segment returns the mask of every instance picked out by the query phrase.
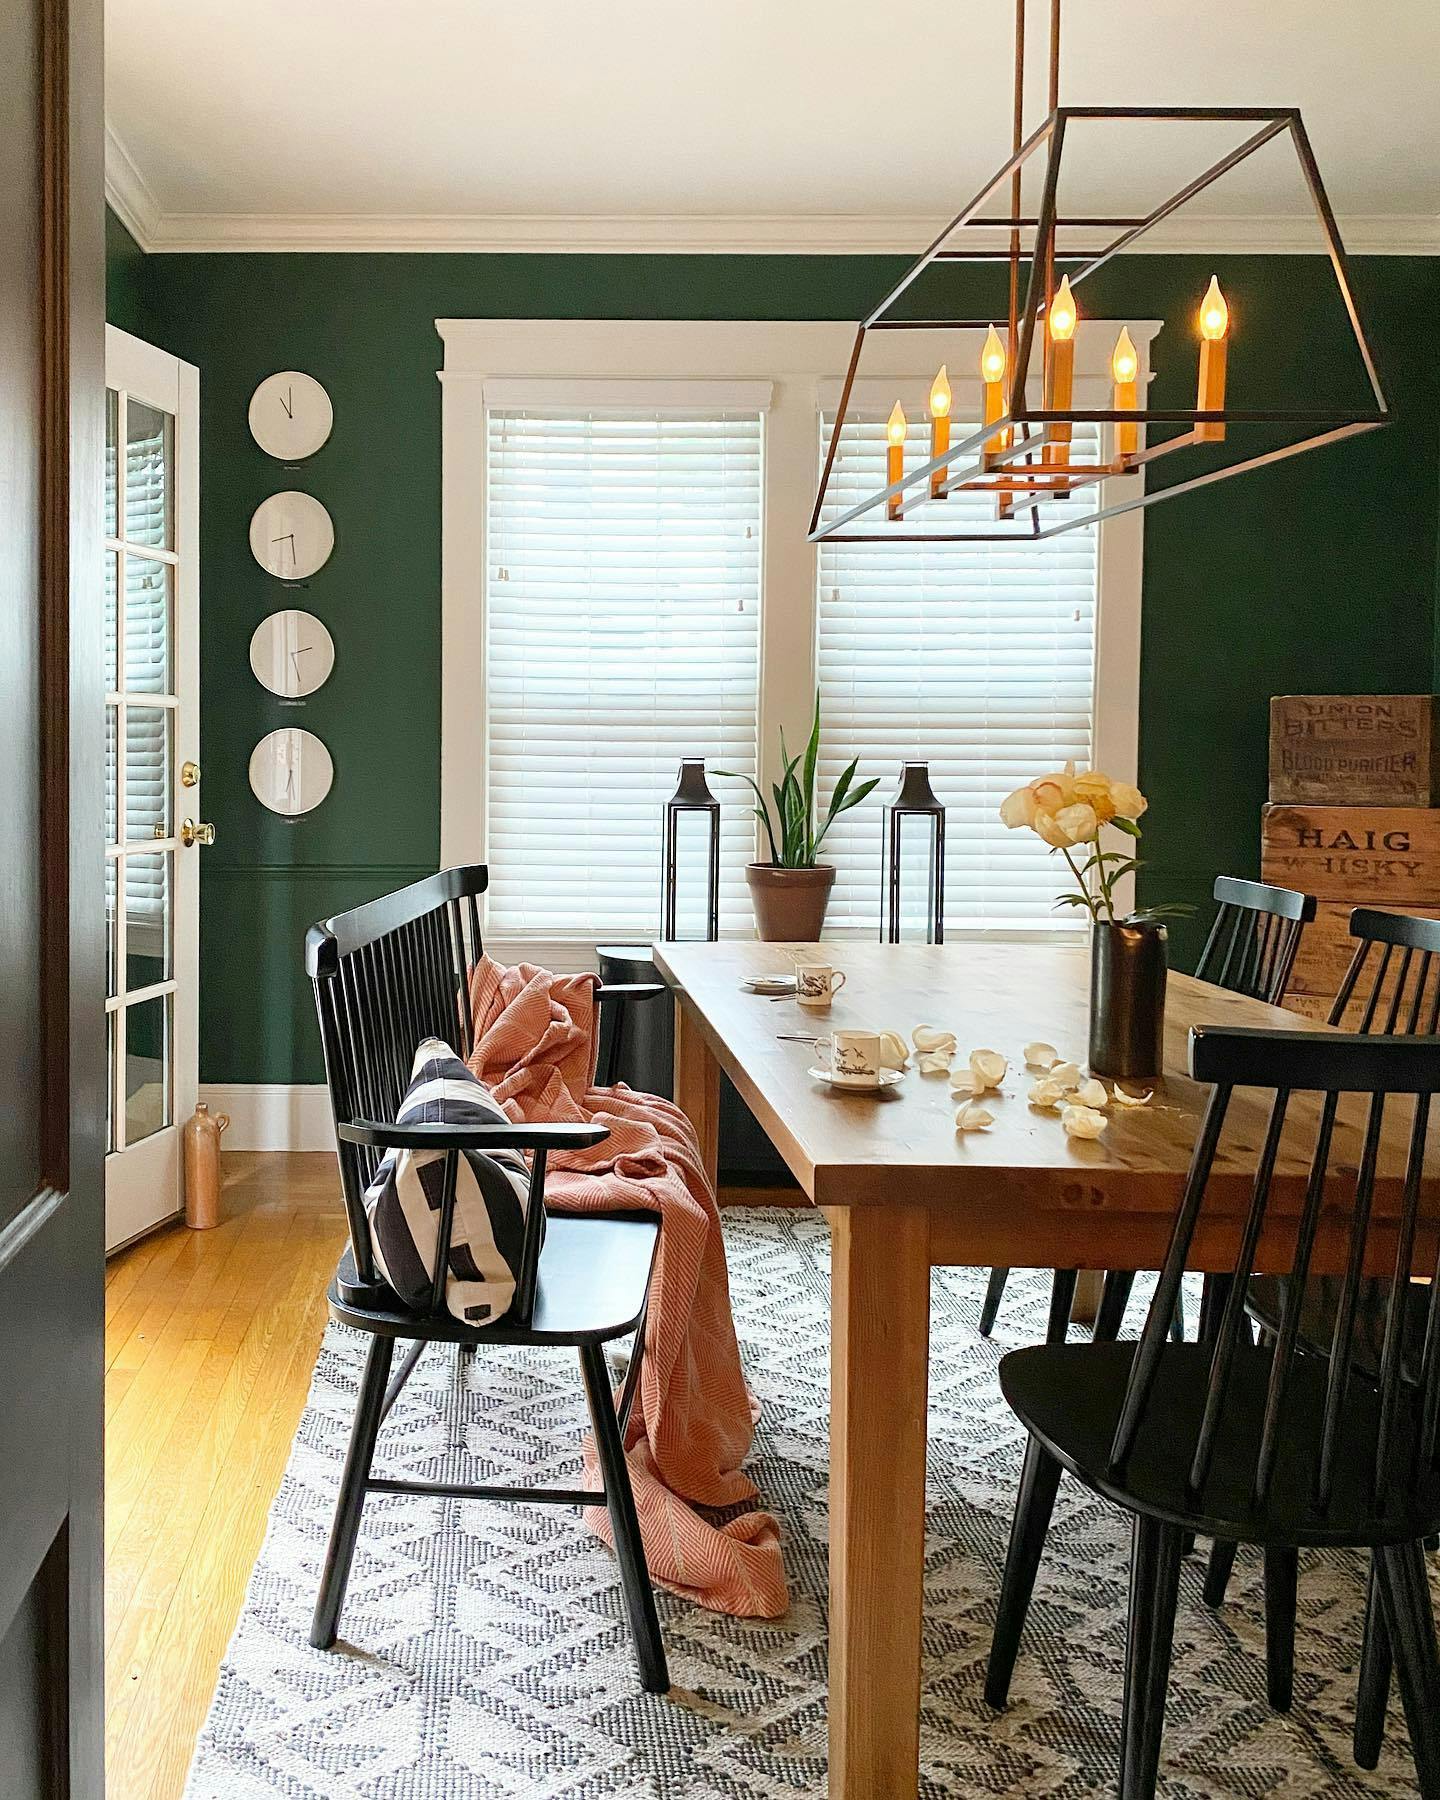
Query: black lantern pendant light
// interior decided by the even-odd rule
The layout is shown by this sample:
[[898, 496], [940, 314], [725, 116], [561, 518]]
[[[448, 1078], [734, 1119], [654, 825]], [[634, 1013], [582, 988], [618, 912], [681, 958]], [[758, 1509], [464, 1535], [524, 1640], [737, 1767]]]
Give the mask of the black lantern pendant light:
[[707, 784], [703, 759], [684, 759], [681, 763], [677, 787], [673, 796], [665, 803], [662, 878], [662, 940], [675, 941], [678, 931], [678, 886], [681, 815], [703, 815], [706, 820], [706, 942], [718, 939], [720, 807]]
[[883, 857], [881, 942], [898, 943], [901, 937], [902, 854], [905, 838], [904, 821], [916, 817], [925, 822], [929, 843], [929, 866], [927, 912], [927, 943], [943, 943], [945, 827], [946, 808], [932, 790], [927, 761], [903, 763], [897, 793], [885, 807], [885, 848]]

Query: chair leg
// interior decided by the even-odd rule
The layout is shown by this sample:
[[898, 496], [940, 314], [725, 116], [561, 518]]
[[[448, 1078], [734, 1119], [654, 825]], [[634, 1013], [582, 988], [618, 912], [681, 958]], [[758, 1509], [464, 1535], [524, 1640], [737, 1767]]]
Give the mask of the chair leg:
[[1377, 1767], [1382, 1746], [1392, 1673], [1392, 1652], [1381, 1601], [1376, 1557], [1372, 1555], [1369, 1575], [1353, 1737], [1353, 1755], [1358, 1766], [1372, 1770]]
[[309, 1639], [313, 1648], [331, 1649], [335, 1642], [365, 1499], [366, 1485], [383, 1414], [394, 1345], [390, 1337], [372, 1336], [362, 1377]]
[[1175, 1343], [1184, 1343], [1186, 1326], [1183, 1295], [1177, 1293], [1174, 1310], [1171, 1320], [1169, 1333], [1171, 1341]]
[[642, 1685], [647, 1692], [666, 1693], [670, 1685], [667, 1662], [642, 1542], [629, 1470], [601, 1346], [587, 1343], [579, 1353], [624, 1593]]
[[1053, 1344], [1066, 1341], [1078, 1283], [1078, 1271], [1056, 1269], [1053, 1275], [1046, 1341]]
[[1092, 1334], [1095, 1342], [1115, 1342], [1118, 1338], [1135, 1280], [1135, 1270], [1110, 1270], [1105, 1277], [1100, 1305], [1097, 1311]]
[[1418, 1541], [1403, 1545], [1385, 1545], [1376, 1550], [1382, 1601], [1413, 1752], [1418, 1783], [1423, 1800], [1440, 1800], [1440, 1662], [1423, 1552]]
[[1264, 1580], [1266, 1635], [1267, 1690], [1271, 1707], [1278, 1712], [1289, 1712], [1293, 1698], [1293, 1688], [1298, 1570], [1298, 1551], [1288, 1547], [1267, 1547], [1264, 1552]]
[[1203, 1597], [1206, 1605], [1216, 1609], [1224, 1604], [1229, 1581], [1235, 1561], [1238, 1545], [1233, 1541], [1217, 1539], [1213, 1541], [1204, 1580]]
[[1155, 1800], [1178, 1593], [1182, 1534], [1180, 1528], [1136, 1515], [1132, 1530], [1131, 1589], [1122, 1731], [1121, 1800]]
[[1028, 1441], [1000, 1593], [985, 1686], [986, 1703], [998, 1708], [1006, 1704], [1021, 1636], [1055, 1502], [1061, 1468], [1033, 1435]]
[[985, 1297], [982, 1305], [979, 1324], [979, 1334], [986, 1338], [991, 1335], [1008, 1279], [1009, 1268], [991, 1268]]

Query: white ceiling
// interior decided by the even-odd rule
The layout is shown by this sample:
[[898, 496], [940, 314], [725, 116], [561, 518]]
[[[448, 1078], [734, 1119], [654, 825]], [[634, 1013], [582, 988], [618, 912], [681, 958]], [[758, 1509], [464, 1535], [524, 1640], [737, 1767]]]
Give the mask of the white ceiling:
[[[149, 247], [427, 247], [912, 248], [927, 223], [950, 216], [1002, 161], [1009, 142], [1011, 7], [1007, 0], [407, 0], [107, 0], [107, 99], [111, 198]], [[1342, 224], [1355, 249], [1440, 249], [1440, 2], [1426, 0], [1065, 0], [1061, 103], [1300, 105]], [[1204, 166], [1238, 134], [1132, 126], [1118, 142], [1080, 144], [1062, 206], [1143, 208]], [[1171, 228], [1171, 244], [1301, 247], [1305, 196], [1292, 168], [1273, 150], [1196, 201], [1200, 222]], [[1029, 124], [1043, 112], [1042, 57], [1034, 58]], [[1030, 0], [1031, 38], [1042, 53], [1048, 6]]]

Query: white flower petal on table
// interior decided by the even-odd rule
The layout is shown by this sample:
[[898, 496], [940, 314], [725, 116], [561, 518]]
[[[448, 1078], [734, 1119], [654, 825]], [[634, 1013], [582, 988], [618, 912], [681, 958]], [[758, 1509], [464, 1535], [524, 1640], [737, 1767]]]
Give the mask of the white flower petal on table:
[[961, 1069], [954, 1070], [951, 1075], [951, 1087], [953, 1095], [974, 1097], [984, 1091], [983, 1087], [972, 1069], [967, 1066]]
[[1062, 1126], [1068, 1136], [1084, 1139], [1094, 1139], [1100, 1137], [1107, 1128], [1108, 1121], [1103, 1113], [1088, 1107], [1071, 1104], [1064, 1107], [1061, 1112]]
[[1083, 1078], [1081, 1070], [1076, 1063], [1067, 1061], [1055, 1064], [1049, 1071], [1050, 1078], [1062, 1084], [1067, 1091], [1078, 1087]]
[[1049, 1071], [1062, 1061], [1054, 1045], [1038, 1041], [1025, 1045], [1023, 1052], [1023, 1058], [1026, 1066], [1044, 1071]]
[[1104, 1110], [1109, 1103], [1109, 1094], [1102, 1082], [1091, 1076], [1079, 1084], [1074, 1093], [1075, 1103], [1084, 1107], [1097, 1110]]
[[957, 1041], [954, 1034], [935, 1027], [922, 1025], [915, 1028], [912, 1034], [912, 1041], [917, 1052], [937, 1052], [942, 1050], [953, 1054]]
[[1030, 1106], [1052, 1110], [1057, 1109], [1070, 1091], [1066, 1086], [1050, 1077], [1043, 1077], [1032, 1085], [1029, 1095]]
[[1115, 1102], [1121, 1106], [1136, 1108], [1148, 1105], [1153, 1097], [1153, 1090], [1141, 1096], [1132, 1095], [1120, 1087], [1118, 1083], [1112, 1083], [1113, 1094]]
[[881, 1065], [886, 1068], [903, 1069], [908, 1067], [908, 1050], [902, 1035], [893, 1031], [885, 1031], [880, 1034], [881, 1038]]
[[1008, 1061], [1000, 1052], [983, 1048], [972, 1051], [969, 1058], [969, 1065], [981, 1089], [998, 1088], [1008, 1069]]
[[972, 1101], [957, 1110], [955, 1121], [957, 1131], [965, 1132], [985, 1129], [994, 1123], [994, 1114], [989, 1108]]
[[941, 1049], [927, 1052], [922, 1052], [917, 1055], [917, 1067], [922, 1074], [935, 1074], [950, 1073], [951, 1049]]

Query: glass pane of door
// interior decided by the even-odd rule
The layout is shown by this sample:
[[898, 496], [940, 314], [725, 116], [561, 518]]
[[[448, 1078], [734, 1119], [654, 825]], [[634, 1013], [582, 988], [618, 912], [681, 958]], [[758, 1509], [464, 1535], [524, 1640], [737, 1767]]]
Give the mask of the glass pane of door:
[[106, 679], [115, 697], [107, 705], [107, 976], [111, 1078], [111, 1150], [121, 1153], [174, 1122], [175, 885], [174, 784], [176, 697], [173, 644], [176, 568], [174, 516], [174, 417], [118, 387], [107, 392], [106, 525]]

